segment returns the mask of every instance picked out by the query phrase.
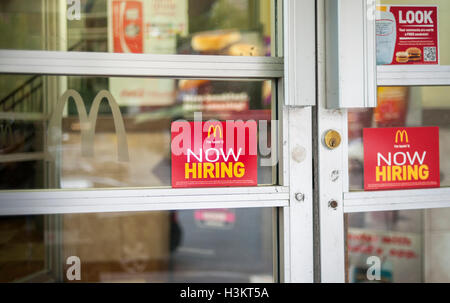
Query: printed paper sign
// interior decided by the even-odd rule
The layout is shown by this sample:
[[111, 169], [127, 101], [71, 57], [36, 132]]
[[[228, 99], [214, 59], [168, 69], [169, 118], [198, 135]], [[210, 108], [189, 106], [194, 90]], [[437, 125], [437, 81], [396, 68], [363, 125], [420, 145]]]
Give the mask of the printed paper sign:
[[188, 122], [178, 121], [172, 123], [171, 129], [172, 137], [172, 187], [177, 188], [198, 187], [257, 186], [257, 125], [255, 121], [199, 122]]
[[439, 127], [412, 127], [410, 128], [367, 128], [363, 130], [364, 150], [364, 186], [365, 190], [381, 190], [402, 189], [425, 188], [440, 187], [439, 156]]
[[381, 6], [377, 7], [376, 31], [377, 55], [377, 64], [381, 65], [388, 64], [439, 64], [438, 24], [438, 17], [437, 6], [392, 6]]

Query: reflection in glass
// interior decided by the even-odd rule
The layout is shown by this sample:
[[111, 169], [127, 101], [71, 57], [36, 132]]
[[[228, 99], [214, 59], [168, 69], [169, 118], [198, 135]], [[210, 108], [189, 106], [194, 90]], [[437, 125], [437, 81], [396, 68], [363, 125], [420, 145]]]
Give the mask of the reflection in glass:
[[43, 282], [71, 282], [67, 275], [68, 270], [71, 278], [74, 274], [70, 269], [73, 263], [66, 265], [67, 258], [74, 256], [79, 258], [81, 282], [270, 282], [274, 280], [273, 266], [272, 209], [217, 209], [210, 210], [128, 213], [71, 214], [67, 215], [0, 217], [1, 236], [0, 265], [0, 282], [24, 281]]
[[21, 278], [32, 275], [38, 272], [44, 271], [46, 262], [45, 258], [44, 229], [44, 217], [32, 216], [22, 216], [20, 217], [0, 217], [0, 242], [1, 246], [0, 253], [0, 283], [16, 281], [20, 281]]
[[[450, 252], [450, 226], [449, 221], [450, 209], [431, 209], [427, 210], [418, 210], [354, 213], [346, 215], [348, 223], [347, 237], [348, 281], [352, 283], [380, 282], [389, 283], [414, 283], [423, 282], [446, 283], [450, 282], [450, 263], [448, 259]], [[380, 280], [369, 280], [367, 273], [373, 274], [374, 263], [367, 261], [372, 257], [376, 257], [381, 261], [379, 269]]]
[[271, 47], [273, 20], [272, 22], [273, 1], [269, 0], [107, 0], [88, 0], [68, 2], [64, 0], [35, 1], [23, 0], [1, 1], [0, 6], [0, 49], [48, 50], [129, 53], [172, 54], [195, 54], [245, 56], [272, 56]]
[[271, 185], [276, 183], [276, 163], [268, 162], [272, 166], [262, 165], [262, 160], [270, 160], [271, 134], [275, 102], [272, 98], [272, 81], [217, 81], [202, 79], [171, 79], [76, 77], [52, 76], [0, 75], [0, 149], [0, 189], [146, 187], [171, 186], [171, 122], [181, 119], [193, 121], [196, 116], [204, 120], [255, 120], [258, 124], [267, 122], [267, 126], [258, 130], [267, 140], [258, 144], [258, 184]]

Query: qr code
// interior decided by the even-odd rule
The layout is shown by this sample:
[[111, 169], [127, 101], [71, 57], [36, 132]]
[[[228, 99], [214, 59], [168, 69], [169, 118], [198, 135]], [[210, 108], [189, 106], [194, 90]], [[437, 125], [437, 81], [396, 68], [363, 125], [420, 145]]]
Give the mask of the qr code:
[[424, 61], [427, 62], [435, 62], [436, 60], [436, 47], [424, 47], [423, 49], [424, 57]]

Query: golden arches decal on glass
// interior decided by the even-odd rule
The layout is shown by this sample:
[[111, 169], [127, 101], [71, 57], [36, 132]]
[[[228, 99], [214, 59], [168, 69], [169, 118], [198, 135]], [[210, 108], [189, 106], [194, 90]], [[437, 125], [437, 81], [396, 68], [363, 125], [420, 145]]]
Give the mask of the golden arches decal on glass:
[[51, 116], [48, 128], [49, 136], [48, 135], [49, 145], [49, 154], [52, 155], [57, 151], [57, 147], [59, 143], [61, 138], [62, 126], [62, 116], [64, 108], [71, 96], [75, 103], [77, 109], [78, 115], [80, 122], [81, 142], [82, 156], [89, 157], [89, 151], [88, 147], [89, 143], [87, 140], [87, 135], [86, 133], [89, 128], [89, 122], [86, 109], [84, 105], [83, 100], [80, 94], [76, 91], [72, 89], [69, 89], [60, 97], [54, 107], [53, 112]]
[[89, 151], [89, 156], [93, 156], [94, 152], [94, 143], [95, 129], [98, 113], [100, 103], [103, 99], [107, 100], [112, 111], [114, 124], [117, 138], [118, 140], [118, 159], [125, 162], [129, 161], [128, 145], [127, 141], [127, 137], [124, 124], [122, 115], [118, 104], [110, 92], [103, 90], [101, 90], [94, 99], [89, 115], [89, 121], [91, 127], [88, 133]]
[[56, 151], [56, 147], [60, 141], [61, 135], [61, 126], [62, 116], [65, 105], [71, 96], [75, 102], [80, 122], [81, 142], [82, 156], [89, 157], [94, 157], [94, 143], [95, 131], [98, 114], [99, 106], [102, 100], [106, 99], [112, 111], [116, 134], [118, 141], [118, 160], [125, 162], [129, 161], [129, 155], [127, 137], [122, 115], [118, 104], [110, 92], [103, 90], [98, 93], [94, 99], [88, 116], [82, 97], [78, 92], [72, 89], [69, 89], [59, 98], [51, 116], [49, 126], [49, 136], [51, 151]]

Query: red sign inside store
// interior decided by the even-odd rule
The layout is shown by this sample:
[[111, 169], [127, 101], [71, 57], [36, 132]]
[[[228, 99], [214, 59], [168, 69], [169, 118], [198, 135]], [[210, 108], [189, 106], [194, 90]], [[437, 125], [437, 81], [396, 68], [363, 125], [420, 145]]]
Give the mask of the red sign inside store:
[[378, 64], [439, 64], [438, 24], [438, 11], [437, 6], [401, 6], [391, 5], [389, 6], [380, 6], [376, 24], [377, 44], [377, 57]]
[[113, 37], [114, 52], [125, 53], [143, 53], [143, 9], [142, 2], [138, 1], [113, 1], [112, 6]]
[[223, 187], [232, 186], [237, 187], [257, 185], [257, 125], [255, 121], [199, 122], [188, 122], [178, 121], [171, 124], [172, 142], [171, 146], [172, 160], [172, 187], [177, 188], [202, 187]]
[[364, 190], [381, 190], [404, 189], [425, 188], [440, 187], [439, 156], [439, 127], [411, 127], [409, 128], [367, 128], [363, 130], [364, 150]]

